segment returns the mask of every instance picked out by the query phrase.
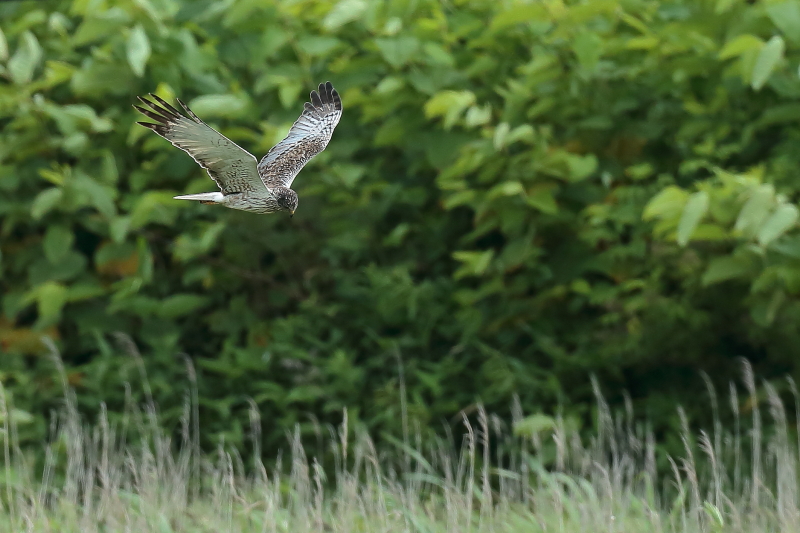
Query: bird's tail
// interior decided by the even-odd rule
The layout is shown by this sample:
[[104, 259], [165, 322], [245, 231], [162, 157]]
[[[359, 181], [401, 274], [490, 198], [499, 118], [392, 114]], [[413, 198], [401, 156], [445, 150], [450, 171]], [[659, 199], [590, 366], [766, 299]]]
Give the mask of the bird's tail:
[[196, 194], [184, 195], [175, 196], [174, 199], [189, 200], [193, 200], [208, 204], [221, 203], [224, 196], [221, 192], [210, 192], [206, 193], [200, 193]]

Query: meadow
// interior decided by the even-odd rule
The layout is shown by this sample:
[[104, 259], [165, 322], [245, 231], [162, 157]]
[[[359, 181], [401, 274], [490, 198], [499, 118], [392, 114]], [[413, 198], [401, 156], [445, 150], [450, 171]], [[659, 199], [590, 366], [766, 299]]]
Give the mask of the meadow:
[[[708, 430], [691, 430], [681, 407], [683, 455], [672, 457], [662, 451], [648, 428], [636, 423], [630, 409], [613, 414], [597, 388], [595, 432], [583, 437], [558, 416], [549, 423], [543, 415], [523, 416], [517, 403], [510, 424], [479, 407], [474, 418], [463, 414], [462, 421], [434, 443], [425, 446], [415, 431], [407, 431], [392, 454], [380, 453], [366, 430], [349, 422], [345, 409], [341, 426], [320, 427], [318, 447], [303, 446], [299, 430], [288, 434], [284, 450], [268, 469], [261, 460], [259, 447], [262, 420], [254, 403], [251, 410], [251, 455], [222, 443], [214, 453], [203, 453], [199, 447], [196, 408], [189, 394], [179, 434], [163, 430], [156, 404], [128, 404], [122, 424], [111, 424], [104, 410], [95, 422], [83, 419], [76, 409], [74, 393], [64, 378], [65, 402], [52, 419], [50, 439], [39, 468], [33, 454], [17, 445], [14, 409], [0, 394], [4, 459], [0, 525], [6, 531], [106, 533], [117, 532], [428, 532], [748, 532], [797, 531], [800, 527], [797, 470], [799, 420], [788, 417], [783, 402], [771, 384], [757, 385], [751, 366], [744, 361], [742, 387], [731, 382], [728, 401], [734, 422], [732, 431], [722, 428], [717, 395], [707, 380], [715, 424]], [[800, 402], [793, 380], [788, 380], [795, 402]], [[765, 422], [776, 431], [764, 430]]]

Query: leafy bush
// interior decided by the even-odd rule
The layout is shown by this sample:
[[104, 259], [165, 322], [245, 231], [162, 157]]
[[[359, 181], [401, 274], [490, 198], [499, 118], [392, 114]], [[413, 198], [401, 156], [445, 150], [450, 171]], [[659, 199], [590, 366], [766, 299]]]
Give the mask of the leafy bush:
[[[150, 389], [164, 408], [164, 421], [178, 421], [187, 379], [182, 352], [196, 360], [203, 427], [208, 440], [242, 441], [251, 397], [270, 423], [264, 439], [272, 447], [295, 422], [311, 434], [317, 419], [336, 421], [343, 406], [371, 428], [399, 429], [402, 383], [406, 384], [411, 421], [425, 427], [481, 400], [497, 412], [517, 393], [527, 411], [551, 411], [558, 402], [578, 415], [587, 411], [592, 371], [611, 387], [628, 389], [659, 428], [672, 423], [673, 397], [691, 398], [698, 367], [724, 377], [734, 356], [750, 356], [765, 374], [794, 372], [798, 311], [796, 175], [800, 81], [795, 70], [800, 31], [800, 1], [648, 0], [393, 2], [299, 0], [294, 2], [138, 0], [0, 3], [0, 47], [0, 230], [2, 234], [2, 378], [21, 410], [40, 414], [60, 390], [39, 335], [55, 338], [85, 409], [106, 401], [113, 413], [124, 403], [125, 382], [139, 383], [138, 357], [129, 357], [113, 334], [122, 331], [140, 347]], [[254, 215], [171, 200], [174, 194], [213, 190], [213, 184], [189, 157], [135, 124], [134, 96], [153, 91], [168, 99], [179, 95], [203, 118], [259, 157], [287, 132], [310, 88], [329, 78], [341, 92], [346, 111], [330, 145], [295, 181], [301, 204], [294, 218]], [[46, 422], [35, 415], [21, 438], [40, 437]]]

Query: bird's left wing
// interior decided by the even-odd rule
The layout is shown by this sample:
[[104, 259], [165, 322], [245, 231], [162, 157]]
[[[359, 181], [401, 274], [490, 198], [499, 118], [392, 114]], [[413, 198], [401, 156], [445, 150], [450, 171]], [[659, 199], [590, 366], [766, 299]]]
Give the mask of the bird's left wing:
[[224, 194], [243, 192], [269, 193], [259, 176], [255, 157], [209, 126], [197, 117], [182, 101], [178, 100], [188, 116], [184, 115], [157, 95], [150, 94], [156, 102], [139, 97], [140, 101], [152, 109], [147, 109], [140, 106], [133, 106], [140, 112], [157, 123], [138, 122], [138, 124], [149, 128], [187, 153], [202, 167], [206, 169], [209, 175], [217, 184]]
[[342, 114], [342, 103], [339, 95], [330, 82], [319, 85], [318, 91], [311, 91], [310, 102], [305, 103], [304, 111], [291, 128], [286, 138], [272, 148], [261, 160], [258, 165], [259, 174], [267, 187], [272, 188], [279, 186], [290, 187], [297, 174], [310, 159], [325, 149]]

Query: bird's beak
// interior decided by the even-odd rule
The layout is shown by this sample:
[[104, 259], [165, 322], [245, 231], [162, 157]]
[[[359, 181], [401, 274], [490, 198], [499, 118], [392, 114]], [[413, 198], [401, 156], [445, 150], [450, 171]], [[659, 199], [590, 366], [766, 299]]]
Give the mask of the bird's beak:
[[290, 212], [290, 218], [293, 218], [295, 212], [294, 210]]

